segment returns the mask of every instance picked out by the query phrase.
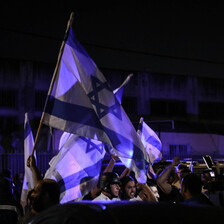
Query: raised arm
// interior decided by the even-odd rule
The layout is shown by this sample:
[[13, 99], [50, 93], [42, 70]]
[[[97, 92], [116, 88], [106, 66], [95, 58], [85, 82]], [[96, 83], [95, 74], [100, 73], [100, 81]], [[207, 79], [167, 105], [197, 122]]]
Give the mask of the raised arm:
[[108, 164], [104, 171], [104, 173], [107, 172], [112, 172], [116, 161], [118, 160], [118, 157], [117, 157], [113, 155], [111, 155], [111, 159]]
[[149, 201], [158, 202], [158, 201], [154, 194], [148, 185], [146, 184], [137, 183], [136, 186], [140, 192], [138, 193], [140, 194], [138, 194], [141, 199], [143, 200], [141, 201]]
[[179, 157], [174, 157], [173, 160], [172, 164], [170, 165], [166, 168], [164, 170], [157, 178], [157, 184], [160, 188], [165, 194], [169, 194], [170, 193], [172, 189], [172, 186], [169, 182], [168, 184], [168, 179], [171, 173], [171, 172], [174, 168], [176, 166], [180, 163], [180, 161]]
[[37, 169], [35, 157], [32, 155], [30, 155], [27, 160], [27, 167], [29, 167], [30, 168], [32, 172], [33, 182], [34, 186], [36, 185], [38, 181], [42, 179], [41, 176], [41, 175], [38, 168]]

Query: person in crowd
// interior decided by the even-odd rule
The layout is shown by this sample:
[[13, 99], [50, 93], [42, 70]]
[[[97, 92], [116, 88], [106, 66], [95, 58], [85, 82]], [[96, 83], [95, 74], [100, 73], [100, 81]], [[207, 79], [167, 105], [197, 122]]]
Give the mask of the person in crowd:
[[14, 196], [18, 202], [19, 201], [20, 201], [22, 189], [23, 184], [24, 174], [22, 173], [17, 173], [13, 175], [13, 192]]
[[[76, 201], [83, 200], [92, 200], [98, 196], [100, 196], [98, 195], [102, 192], [101, 191], [98, 185], [96, 187], [91, 190], [88, 194], [83, 197], [77, 199]], [[114, 155], [111, 155], [111, 158], [107, 166], [104, 170], [103, 173], [110, 172], [112, 172], [115, 164], [118, 159], [118, 157]]]
[[115, 200], [120, 200], [119, 196], [120, 192], [120, 180], [118, 174], [114, 172], [106, 172], [102, 174], [99, 180], [99, 187], [101, 191], [101, 194], [92, 200], [94, 201], [98, 201]]
[[31, 169], [34, 182], [34, 187], [28, 195], [28, 200], [30, 201], [29, 210], [20, 223], [25, 223], [33, 218], [37, 214], [41, 212], [46, 209], [47, 209], [60, 203], [60, 190], [58, 185], [56, 181], [48, 178], [42, 179], [39, 171], [36, 165], [35, 157], [32, 154], [30, 157], [29, 155], [27, 162], [27, 166]]
[[120, 196], [121, 200], [138, 201], [151, 201], [158, 202], [158, 197], [159, 199], [158, 193], [158, 189], [157, 191], [156, 185], [150, 184], [153, 181], [148, 181], [147, 184], [142, 184], [138, 183], [136, 184], [135, 180], [130, 176], [125, 176], [121, 178], [120, 177], [121, 185], [121, 192]]
[[184, 200], [183, 204], [198, 205], [209, 205], [209, 206], [213, 205], [213, 204], [206, 195], [202, 193], [202, 183], [200, 178], [197, 174], [191, 173], [189, 173], [183, 177], [181, 184], [181, 192], [183, 196]]
[[22, 207], [19, 202], [14, 199], [12, 192], [12, 183], [10, 179], [2, 175], [1, 174], [0, 181], [0, 223], [3, 224], [11, 224], [16, 223], [20, 220], [23, 215], [23, 211]]
[[16, 201], [20, 202], [21, 191], [21, 187], [23, 187], [16, 182], [18, 181], [15, 181], [15, 175], [13, 175], [13, 171], [10, 169], [4, 169], [0, 175], [2, 178], [6, 178], [10, 183], [10, 185], [12, 193], [13, 196]]
[[183, 198], [181, 194], [179, 189], [175, 186], [174, 187], [173, 183], [175, 179], [175, 168], [180, 162], [180, 161], [179, 157], [174, 157], [172, 163], [163, 170], [157, 178], [156, 182], [158, 187], [160, 198], [159, 200], [162, 201], [167, 202], [178, 203], [183, 201]]
[[136, 185], [134, 179], [130, 176], [125, 176], [120, 179], [121, 185], [121, 194], [120, 196], [121, 200], [129, 200], [135, 198], [136, 194]]
[[182, 163], [181, 163], [177, 166], [176, 171], [176, 175], [177, 173], [176, 178], [176, 179], [173, 184], [175, 186], [179, 189], [180, 189], [181, 185], [181, 181], [184, 176], [189, 173], [191, 173], [191, 170], [187, 167], [188, 166]]
[[35, 155], [30, 155], [27, 160], [27, 164], [26, 162], [27, 167], [29, 167], [32, 173], [32, 177], [34, 186], [36, 185], [38, 181], [42, 179], [41, 174], [36, 164], [36, 160], [34, 156]]
[[159, 196], [158, 188], [156, 182], [152, 180], [148, 180], [147, 183], [147, 185], [151, 191], [153, 196], [152, 195], [152, 199], [151, 201], [159, 202], [160, 194]]

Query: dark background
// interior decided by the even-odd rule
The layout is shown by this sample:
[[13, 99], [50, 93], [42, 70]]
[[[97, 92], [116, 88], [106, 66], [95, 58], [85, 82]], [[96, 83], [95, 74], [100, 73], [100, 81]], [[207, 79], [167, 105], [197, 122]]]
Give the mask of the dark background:
[[223, 35], [224, 7], [222, 1], [168, 1], [148, 1], [144, 4], [140, 1], [131, 1], [127, 2], [119, 1], [107, 1], [103, 2], [91, 1], [74, 1], [70, 2], [64, 1], [48, 1], [44, 3], [30, 2], [8, 2], [1, 3], [0, 20], [0, 58], [16, 58], [44, 62], [56, 63], [59, 50], [65, 31], [68, 20], [71, 12], [75, 13], [73, 25], [77, 38], [84, 46], [99, 67], [114, 69], [138, 71], [149, 70], [153, 72], [157, 72], [195, 75], [200, 76], [212, 76], [223, 77], [223, 70], [224, 56], [223, 52], [224, 46]]

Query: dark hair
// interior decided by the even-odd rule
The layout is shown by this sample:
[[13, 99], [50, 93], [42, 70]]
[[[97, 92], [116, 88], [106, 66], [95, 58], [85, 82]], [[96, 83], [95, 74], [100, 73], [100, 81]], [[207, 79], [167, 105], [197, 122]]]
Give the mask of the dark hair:
[[[42, 211], [47, 208], [51, 206], [56, 205], [59, 203], [60, 197], [60, 190], [57, 182], [51, 179], [43, 179], [38, 182], [31, 194], [31, 198], [30, 199], [34, 210], [38, 212]], [[46, 201], [46, 196], [48, 196], [47, 199]]]
[[130, 176], [125, 176], [120, 179], [121, 185], [121, 193], [120, 198], [123, 200], [127, 200], [131, 199], [127, 196], [127, 194], [125, 190], [126, 185], [131, 181], [134, 181], [135, 184], [135, 182], [133, 178]]
[[10, 179], [5, 177], [0, 177], [0, 193], [1, 197], [8, 198], [13, 198], [12, 191], [12, 183]]
[[190, 174], [185, 175], [183, 179], [182, 180], [182, 186], [184, 186], [185, 191], [188, 190], [191, 195], [194, 196], [195, 196], [201, 193], [202, 185], [202, 184], [201, 180], [198, 175], [193, 173], [188, 173]]
[[58, 204], [59, 202], [60, 194], [60, 190], [57, 182], [51, 179], [43, 179], [42, 190], [42, 192], [47, 193], [50, 199], [53, 204]]
[[135, 182], [133, 178], [130, 176], [125, 176], [120, 179], [121, 185], [122, 190], [124, 190], [124, 189], [128, 182], [133, 181]]
[[188, 168], [187, 165], [186, 165], [182, 163], [180, 163], [177, 168], [179, 170], [180, 170]]
[[149, 187], [156, 186], [157, 187], [156, 181], [154, 180], [147, 180], [147, 184]]
[[192, 172], [191, 171], [189, 168], [183, 168], [180, 173], [180, 177], [181, 179], [188, 174]]

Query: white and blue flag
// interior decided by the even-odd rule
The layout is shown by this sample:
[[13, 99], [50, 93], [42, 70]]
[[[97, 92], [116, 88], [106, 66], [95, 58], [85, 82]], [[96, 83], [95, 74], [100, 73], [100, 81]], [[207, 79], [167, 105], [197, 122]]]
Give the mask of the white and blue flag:
[[[59, 152], [49, 163], [50, 167], [47, 171], [44, 178], [48, 178], [53, 179], [57, 181], [59, 185], [61, 194], [60, 197], [60, 202], [63, 203], [81, 198], [87, 194], [96, 187], [101, 170], [102, 161], [105, 155], [105, 152], [103, 143], [95, 140], [65, 132], [64, 132], [61, 137], [59, 145]], [[125, 80], [114, 92], [120, 102], [122, 97], [124, 87], [128, 82], [132, 75], [131, 73]]]
[[130, 74], [129, 74], [122, 84], [116, 89], [112, 92], [116, 95], [116, 96], [120, 104], [121, 104], [123, 94], [124, 88], [130, 80], [133, 75], [132, 73]]
[[59, 185], [61, 194], [60, 195], [60, 203], [65, 203], [78, 198], [84, 196], [90, 192], [97, 184], [101, 168], [102, 161], [105, 155], [105, 151], [102, 142], [84, 137], [75, 135], [70, 133], [64, 132], [62, 135], [59, 145], [60, 152], [49, 162], [50, 167], [47, 171], [44, 178], [48, 178], [53, 179], [57, 181]]
[[[29, 167], [26, 166], [27, 161], [28, 157], [32, 154], [32, 150], [34, 145], [34, 141], [32, 131], [29, 124], [28, 114], [26, 113], [25, 112], [24, 130], [24, 168], [25, 172], [22, 191], [21, 196], [21, 200], [22, 202], [26, 202], [27, 200], [27, 195], [28, 191], [32, 189], [34, 186], [34, 184], [32, 176], [32, 172]], [[34, 156], [36, 159], [36, 152], [34, 152]]]
[[64, 48], [59, 67], [52, 91], [49, 96], [46, 104], [43, 118], [43, 122], [48, 125], [61, 130], [103, 142], [111, 146], [113, 150], [123, 163], [127, 167], [134, 171], [136, 179], [143, 184], [146, 180], [145, 169], [145, 152], [144, 147], [132, 124], [107, 82], [103, 75], [89, 56], [76, 39], [72, 29], [70, 27], [70, 32]]
[[143, 121], [143, 118], [140, 118], [139, 126], [138, 129], [137, 133], [138, 133], [141, 139], [147, 153], [149, 157], [149, 161], [146, 161], [152, 164], [156, 159], [162, 158], [162, 154], [161, 150], [162, 148], [162, 144], [159, 138], [155, 132]]

